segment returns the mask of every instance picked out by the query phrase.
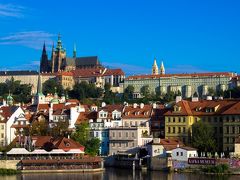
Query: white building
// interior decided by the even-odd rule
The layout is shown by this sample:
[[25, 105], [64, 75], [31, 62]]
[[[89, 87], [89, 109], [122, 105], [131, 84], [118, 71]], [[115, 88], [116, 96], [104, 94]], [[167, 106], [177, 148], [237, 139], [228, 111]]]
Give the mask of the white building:
[[178, 147], [172, 150], [172, 160], [184, 161], [188, 161], [188, 158], [197, 157], [197, 151], [196, 149], [191, 147], [184, 146], [182, 147]]

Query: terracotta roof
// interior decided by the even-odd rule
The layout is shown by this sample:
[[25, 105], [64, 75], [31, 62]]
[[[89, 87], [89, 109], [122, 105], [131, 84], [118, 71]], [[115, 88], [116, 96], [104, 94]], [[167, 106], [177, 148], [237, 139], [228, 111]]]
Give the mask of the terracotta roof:
[[104, 68], [91, 68], [87, 69], [78, 69], [71, 71], [73, 74], [73, 76], [78, 77], [91, 77], [102, 76], [104, 71]]
[[229, 100], [225, 99], [227, 100], [202, 100], [194, 102], [190, 101], [184, 101], [186, 100], [181, 101], [176, 104], [177, 106], [181, 107], [180, 111], [174, 111], [174, 108], [170, 108], [164, 115], [168, 116], [172, 116], [185, 115], [183, 116], [191, 115], [200, 116], [219, 115], [236, 114], [240, 114], [240, 101], [238, 100]]
[[57, 76], [73, 76], [73, 73], [71, 72], [61, 71], [57, 73]]
[[3, 116], [4, 120], [3, 118], [2, 122], [7, 122], [8, 120], [12, 115], [19, 107], [15, 106], [4, 106], [0, 108], [0, 115]]
[[202, 77], [206, 76], [209, 77], [218, 76], [222, 76], [233, 77], [234, 75], [233, 73], [225, 72], [215, 72], [213, 73], [200, 73], [184, 74], [166, 74], [150, 75], [142, 75], [130, 76], [125, 79], [125, 80], [129, 80], [144, 79], [151, 79], [159, 78], [178, 77]]
[[53, 140], [53, 142], [54, 146], [58, 149], [63, 149], [64, 151], [68, 151], [72, 149], [79, 149], [83, 151], [84, 151], [84, 149], [85, 147], [81, 145], [77, 142], [71, 139], [69, 139], [64, 137], [60, 137], [58, 138]]
[[97, 112], [93, 111], [94, 112], [80, 112], [80, 113], [75, 124], [78, 125], [82, 123], [83, 122], [85, 122], [91, 119], [96, 120], [97, 118]]
[[123, 71], [121, 70], [123, 69], [107, 69], [107, 70], [104, 74], [105, 76], [116, 75], [123, 75], [124, 76], [125, 75]]
[[67, 99], [66, 102], [79, 104], [80, 103], [79, 100], [75, 99]]
[[143, 106], [145, 107], [141, 108], [139, 106], [135, 108], [134, 109], [133, 105], [126, 106], [122, 115], [122, 118], [149, 118], [151, 117], [152, 109], [152, 105], [147, 105], [149, 104], [145, 105]]

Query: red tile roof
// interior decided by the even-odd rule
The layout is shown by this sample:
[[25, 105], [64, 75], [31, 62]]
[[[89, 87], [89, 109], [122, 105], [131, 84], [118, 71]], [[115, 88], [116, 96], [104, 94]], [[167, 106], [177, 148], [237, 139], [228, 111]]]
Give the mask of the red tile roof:
[[122, 118], [126, 118], [124, 119], [131, 118], [150, 118], [152, 113], [152, 105], [145, 104], [143, 108], [138, 107], [134, 108], [133, 105], [126, 106], [124, 109], [124, 111], [122, 115]]
[[167, 77], [165, 78], [170, 77], [205, 77], [203, 76], [211, 77], [218, 76], [216, 77], [222, 76], [233, 77], [234, 75], [233, 73], [225, 72], [216, 72], [212, 73], [200, 73], [184, 74], [166, 74], [150, 75], [140, 75], [130, 76], [125, 79], [125, 80], [129, 80], [144, 79], [151, 79], [160, 78], [160, 77], [162, 78]]

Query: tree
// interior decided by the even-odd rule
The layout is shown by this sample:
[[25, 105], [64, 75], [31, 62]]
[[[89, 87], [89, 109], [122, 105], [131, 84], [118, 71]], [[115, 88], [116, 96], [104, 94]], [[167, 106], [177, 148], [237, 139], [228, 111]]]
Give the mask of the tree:
[[88, 140], [86, 146], [85, 145], [86, 149], [86, 150], [85, 152], [90, 155], [94, 156], [98, 154], [100, 145], [100, 140], [97, 138], [92, 138]]
[[214, 133], [213, 129], [209, 124], [205, 123], [201, 122], [203, 121], [197, 121], [192, 127], [192, 143], [193, 147], [197, 148], [199, 152], [213, 152], [215, 149], [215, 144]]
[[163, 98], [163, 99], [165, 102], [169, 102], [174, 101], [175, 97], [175, 93], [173, 91], [169, 91], [171, 92], [166, 93]]
[[78, 127], [77, 125], [76, 130], [73, 134], [72, 132], [71, 138], [80, 143], [81, 145], [86, 146], [87, 142], [89, 139], [90, 132], [89, 131], [89, 126], [87, 122], [85, 122], [81, 123]]
[[77, 99], [82, 100], [86, 98], [99, 98], [101, 97], [103, 93], [103, 89], [95, 86], [95, 84], [90, 84], [85, 81], [80, 82], [82, 83], [76, 83], [74, 86], [72, 91], [70, 91], [70, 96], [73, 98]]
[[209, 87], [211, 88], [208, 88], [208, 92], [207, 95], [210, 96], [214, 96], [216, 93], [213, 88]]
[[64, 92], [62, 85], [58, 83], [55, 79], [50, 79], [46, 81], [43, 83], [43, 92], [46, 96], [48, 93], [53, 94], [55, 93], [55, 90], [60, 97]]
[[48, 125], [46, 121], [34, 121], [30, 127], [30, 130], [29, 128], [30, 135], [35, 136], [43, 136], [47, 135], [48, 131]]
[[85, 146], [85, 152], [90, 155], [97, 155], [97, 154], [99, 150], [100, 144], [100, 140], [97, 138], [91, 138], [90, 135], [89, 127], [88, 123], [84, 122], [83, 123], [78, 126], [77, 126], [76, 130], [71, 136], [71, 138], [78, 142], [82, 145]]
[[126, 101], [133, 98], [134, 88], [134, 86], [130, 85], [124, 90], [123, 99]]
[[149, 85], [147, 85], [143, 86], [140, 90], [141, 94], [145, 97], [148, 98], [150, 95], [150, 90]]
[[56, 127], [55, 125], [50, 131], [51, 136], [55, 137], [62, 136], [67, 136], [68, 132], [68, 128], [69, 124], [67, 121], [60, 121], [56, 123]]

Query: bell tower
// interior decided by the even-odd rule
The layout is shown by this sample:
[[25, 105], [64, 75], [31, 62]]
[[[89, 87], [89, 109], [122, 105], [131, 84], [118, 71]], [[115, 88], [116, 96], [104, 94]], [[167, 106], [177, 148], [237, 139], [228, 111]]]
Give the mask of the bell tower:
[[154, 62], [152, 68], [152, 75], [157, 75], [158, 73], [158, 66], [156, 60], [156, 58], [154, 58]]

